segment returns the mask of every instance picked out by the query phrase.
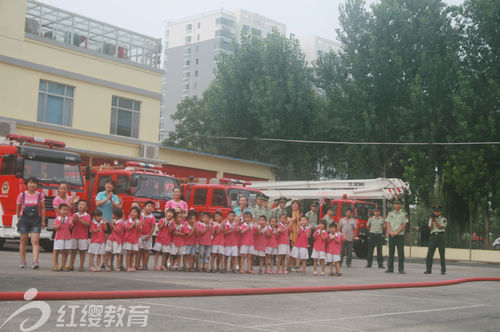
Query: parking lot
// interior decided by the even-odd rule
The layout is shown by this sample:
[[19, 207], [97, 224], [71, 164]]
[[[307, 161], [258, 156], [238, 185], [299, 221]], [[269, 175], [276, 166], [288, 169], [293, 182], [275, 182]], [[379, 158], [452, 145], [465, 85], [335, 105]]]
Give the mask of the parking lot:
[[[498, 331], [500, 327], [500, 282], [478, 282], [441, 287], [317, 293], [215, 297], [156, 298], [152, 299], [68, 301], [48, 301], [50, 308], [50, 316], [39, 331], [69, 331], [104, 330], [105, 320], [99, 322], [101, 327], [88, 327], [93, 308], [114, 306], [127, 310], [120, 323], [116, 318], [106, 329], [112, 331], [135, 331], [140, 329], [147, 331], [243, 331], [247, 330], [270, 331], [322, 331], [326, 330], [341, 331], [403, 330], [408, 331]], [[8, 245], [0, 254], [0, 291], [25, 291], [33, 287], [43, 291], [145, 290], [167, 289], [230, 288], [243, 288], [340, 285], [379, 283], [434, 281], [471, 277], [500, 277], [500, 266], [474, 263], [449, 263], [447, 275], [435, 274], [423, 275], [424, 262], [410, 262], [406, 264], [406, 275], [386, 274], [380, 268], [366, 269], [364, 261], [355, 259], [352, 268], [343, 270], [343, 277], [313, 277], [311, 266], [307, 275], [293, 273], [286, 275], [251, 275], [145, 271], [133, 273], [50, 272], [51, 254], [42, 251], [39, 271], [17, 269], [18, 255], [14, 245]], [[31, 309], [10, 319], [0, 331], [18, 331], [23, 320], [30, 318], [25, 327], [30, 327], [41, 314]], [[29, 302], [2, 302], [0, 309], [0, 326], [17, 310]], [[132, 313], [130, 306], [142, 306], [143, 314], [129, 320]], [[140, 328], [139, 324], [145, 324], [146, 328]]]

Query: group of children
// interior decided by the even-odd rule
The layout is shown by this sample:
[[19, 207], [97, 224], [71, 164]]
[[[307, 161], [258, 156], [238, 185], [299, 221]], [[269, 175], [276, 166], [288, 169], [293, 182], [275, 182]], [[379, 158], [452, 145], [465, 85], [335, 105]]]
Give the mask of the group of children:
[[[121, 209], [113, 209], [112, 221], [108, 224], [102, 218], [102, 212], [97, 209], [92, 213], [92, 220], [87, 213], [87, 203], [81, 200], [78, 204], [78, 212], [68, 217], [69, 207], [65, 204], [59, 205], [58, 216], [55, 222], [56, 233], [54, 247], [54, 271], [71, 271], [73, 266], [76, 250], [80, 252], [80, 271], [84, 269], [85, 254], [87, 249], [85, 244], [89, 242], [88, 248], [91, 272], [113, 271], [113, 261], [116, 257], [116, 271], [125, 271], [148, 270], [150, 250], [155, 251], [154, 262], [154, 270], [161, 271], [214, 272], [253, 273], [254, 256], [258, 257], [258, 273], [275, 274], [286, 274], [290, 271], [306, 273], [306, 262], [309, 258], [308, 243], [311, 236], [315, 239], [311, 257], [314, 261], [313, 274], [318, 275], [317, 266], [322, 266], [319, 275], [325, 275], [325, 265], [330, 264], [330, 276], [340, 276], [340, 256], [343, 239], [334, 222], [327, 228], [326, 221], [321, 220], [313, 235], [306, 216], [300, 218], [296, 239], [290, 251], [290, 229], [291, 221], [286, 214], [279, 215], [279, 220], [272, 216], [268, 221], [266, 216], [254, 216], [247, 211], [238, 216], [231, 210], [224, 221], [222, 212], [217, 211], [212, 215], [207, 212], [196, 213], [193, 209], [187, 213], [180, 208], [165, 210], [165, 217], [157, 222], [153, 215], [154, 203], [151, 201], [145, 202], [143, 212], [138, 205], [134, 204], [126, 218]], [[71, 266], [66, 265], [69, 250], [72, 250]], [[157, 226], [156, 239], [153, 247], [152, 235]], [[62, 252], [62, 268], [58, 263], [58, 254]], [[126, 267], [122, 267], [124, 255]], [[87, 235], [90, 229], [90, 242]], [[297, 270], [291, 266], [298, 266]]]

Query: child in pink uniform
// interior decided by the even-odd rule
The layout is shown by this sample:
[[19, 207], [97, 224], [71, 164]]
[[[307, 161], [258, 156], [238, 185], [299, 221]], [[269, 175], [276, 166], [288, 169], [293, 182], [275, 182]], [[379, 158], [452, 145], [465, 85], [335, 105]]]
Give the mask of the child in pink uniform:
[[236, 266], [236, 260], [238, 256], [238, 248], [237, 229], [234, 224], [235, 215], [234, 211], [230, 210], [228, 214], [227, 218], [224, 224], [224, 266], [223, 268], [224, 272], [235, 272]]
[[277, 230], [276, 223], [277, 221], [275, 217], [271, 217], [269, 221], [269, 225], [265, 228], [266, 244], [266, 248], [265, 250], [266, 254], [265, 273], [270, 274], [274, 273], [273, 268], [275, 258], [278, 252], [277, 247], [277, 238], [276, 240]]
[[255, 226], [252, 222], [252, 216], [251, 212], [246, 211], [243, 215], [243, 221], [240, 226], [239, 229], [241, 236], [241, 242], [240, 253], [241, 257], [240, 266], [240, 273], [245, 273], [244, 269], [245, 261], [247, 262], [247, 273], [254, 274], [252, 269], [254, 250], [254, 244]]
[[144, 205], [144, 211], [142, 214], [143, 221], [142, 224], [142, 230], [141, 235], [139, 239], [139, 260], [136, 267], [140, 270], [148, 270], [148, 265], [149, 261], [150, 253], [153, 247], [152, 236], [156, 226], [156, 217], [152, 214], [154, 210], [154, 201], [146, 201]]
[[306, 272], [306, 262], [309, 257], [308, 252], [308, 240], [311, 235], [311, 227], [307, 226], [308, 222], [308, 218], [303, 215], [300, 219], [300, 224], [297, 230], [297, 237], [291, 252], [289, 256], [295, 258], [295, 263], [298, 267], [297, 272], [301, 271], [300, 266], [302, 263], [302, 273], [305, 274]]
[[196, 212], [192, 209], [188, 214], [187, 219], [184, 223], [181, 231], [185, 234], [184, 241], [184, 254], [183, 258], [184, 270], [188, 272], [194, 272], [193, 265], [194, 267], [194, 256], [195, 250], [194, 246], [195, 242], [195, 234], [196, 230], [195, 226], [196, 218]]
[[[53, 251], [53, 271], [60, 271], [64, 268], [64, 271], [69, 271], [69, 268], [66, 264], [68, 253], [72, 247], [71, 236], [71, 230], [73, 226], [72, 220], [67, 216], [69, 212], [69, 206], [65, 203], [60, 203], [59, 208], [59, 216], [55, 219], [54, 224], [54, 228], [56, 232], [55, 237]], [[62, 252], [62, 259], [61, 257], [62, 269], [58, 262], [58, 257], [60, 252]]]
[[201, 218], [201, 223], [198, 223], [197, 228], [197, 232], [199, 244], [198, 269], [199, 272], [209, 272], [209, 266], [211, 254], [212, 239], [212, 235], [210, 229], [210, 214], [207, 212], [203, 212]]
[[88, 242], [89, 244], [88, 234], [91, 221], [91, 216], [87, 213], [88, 205], [87, 201], [83, 200], [79, 200], [77, 207], [77, 212], [72, 215], [73, 224], [72, 239], [72, 248], [70, 264], [70, 270], [73, 270], [76, 256], [79, 251], [80, 261], [80, 266], [79, 271], [83, 272], [86, 253], [88, 249]]
[[114, 208], [112, 214], [112, 221], [108, 224], [111, 229], [111, 233], [106, 242], [105, 251], [105, 258], [106, 272], [109, 272], [113, 270], [113, 259], [116, 255], [117, 270], [115, 271], [120, 272], [119, 268], [122, 264], [122, 252], [123, 236], [125, 225], [124, 221], [122, 219], [123, 215], [123, 211], [118, 208]]
[[326, 256], [325, 252], [326, 248], [326, 241], [328, 237], [328, 232], [326, 229], [326, 220], [321, 220], [318, 225], [317, 229], [313, 235], [314, 240], [313, 251], [311, 256], [314, 260], [313, 267], [313, 275], [318, 275], [317, 270], [318, 259], [321, 266], [321, 271], [320, 275], [323, 276], [325, 275], [325, 262]]
[[184, 253], [184, 238], [185, 234], [182, 230], [183, 223], [184, 219], [183, 213], [176, 211], [173, 224], [172, 222], [170, 228], [172, 242], [171, 240], [170, 257], [170, 270], [174, 271], [178, 271], [181, 269], [180, 266], [181, 260]]
[[218, 210], [213, 215], [214, 220], [211, 226], [211, 231], [213, 239], [212, 240], [211, 265], [211, 272], [213, 273], [221, 271], [221, 268], [224, 251], [224, 228], [222, 222], [222, 212]]
[[259, 220], [255, 230], [254, 249], [255, 255], [259, 257], [259, 269], [258, 273], [261, 274], [263, 273], [263, 269], [265, 257], [266, 243], [266, 227], [267, 221], [265, 216], [260, 216], [258, 220]]
[[[90, 269], [88, 269], [92, 272], [102, 272], [102, 269], [100, 268], [102, 256], [104, 254], [105, 244], [105, 238], [104, 231], [105, 233], [106, 222], [102, 220], [102, 211], [98, 209], [95, 209], [92, 214], [93, 219], [90, 226], [91, 236], [89, 247], [89, 259]], [[96, 256], [96, 265], [94, 265], [94, 256]]]
[[286, 257], [290, 254], [289, 229], [290, 231], [289, 225], [289, 221], [286, 214], [281, 214], [279, 217], [279, 222], [277, 226], [277, 232], [276, 236], [278, 248], [278, 256], [277, 269], [279, 274], [287, 274], [288, 272], [286, 268]]
[[133, 207], [130, 211], [129, 218], [125, 224], [124, 240], [123, 245], [123, 249], [127, 251], [126, 261], [127, 267], [126, 272], [135, 272], [136, 270], [134, 263], [134, 258], [135, 256], [137, 261], [136, 253], [138, 252], [138, 244], [140, 235], [142, 231], [142, 225], [140, 219], [141, 214], [141, 210], [137, 207]]
[[[158, 230], [154, 246], [155, 255], [154, 270], [159, 271], [159, 270], [166, 271], [167, 258], [170, 252], [170, 244], [171, 240], [170, 235], [170, 225], [173, 221], [173, 217], [175, 213], [174, 209], [170, 208], [165, 211], [165, 218], [160, 219], [158, 223]], [[161, 269], [158, 264], [160, 253], [162, 256]]]
[[[327, 239], [326, 260], [327, 263], [330, 263], [330, 271], [329, 276], [341, 276], [340, 270], [341, 250], [343, 241], [343, 237], [342, 233], [338, 232], [336, 223], [331, 223], [329, 226], [329, 235]], [[336, 273], [333, 273], [333, 265], [335, 264]]]

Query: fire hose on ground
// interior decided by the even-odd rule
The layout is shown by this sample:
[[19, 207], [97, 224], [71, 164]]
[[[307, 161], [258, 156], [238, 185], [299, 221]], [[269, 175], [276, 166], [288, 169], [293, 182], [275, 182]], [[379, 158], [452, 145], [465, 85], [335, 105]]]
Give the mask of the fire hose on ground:
[[[260, 295], [304, 293], [374, 290], [389, 289], [430, 287], [456, 285], [457, 284], [471, 282], [500, 281], [499, 277], [475, 277], [439, 281], [411, 282], [374, 284], [348, 285], [311, 286], [291, 287], [254, 288], [218, 289], [180, 289], [158, 290], [130, 290], [108, 291], [39, 291], [33, 300], [93, 300], [116, 299], [149, 298], [192, 297], [223, 296]], [[0, 301], [20, 301], [25, 300], [25, 292], [0, 292]]]

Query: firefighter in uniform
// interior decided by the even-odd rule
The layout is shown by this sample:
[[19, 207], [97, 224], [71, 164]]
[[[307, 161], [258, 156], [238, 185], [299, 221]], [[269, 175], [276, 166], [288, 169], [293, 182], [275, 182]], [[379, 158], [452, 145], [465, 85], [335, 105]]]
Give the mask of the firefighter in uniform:
[[379, 268], [384, 268], [383, 263], [382, 248], [384, 239], [384, 235], [385, 221], [380, 215], [381, 209], [377, 207], [374, 210], [374, 216], [372, 216], [368, 219], [367, 226], [369, 229], [368, 241], [367, 268], [371, 268], [372, 266], [374, 248], [377, 247], [377, 262]]
[[425, 274], [431, 274], [432, 270], [433, 259], [436, 248], [438, 248], [439, 253], [440, 257], [441, 269], [441, 274], [446, 274], [445, 251], [445, 229], [447, 225], [447, 221], [445, 217], [442, 217], [442, 210], [441, 206], [437, 205], [433, 208], [433, 212], [429, 220], [430, 235], [428, 248], [428, 252], [426, 258], [426, 269]]
[[317, 201], [314, 201], [310, 207], [312, 209], [305, 214], [309, 222], [309, 225], [315, 227], [318, 225], [318, 215], [317, 210], [319, 205]]
[[329, 225], [334, 222], [335, 222], [333, 218], [334, 214], [334, 208], [331, 206], [330, 205], [327, 209], [327, 213], [322, 219], [326, 221], [327, 223], [327, 225]]
[[401, 209], [401, 201], [397, 199], [393, 201], [394, 210], [390, 212], [387, 216], [386, 221], [386, 225], [389, 235], [389, 256], [387, 264], [387, 268], [386, 273], [392, 273], [394, 270], [394, 257], [396, 246], [398, 253], [398, 270], [400, 274], [405, 274], [404, 267], [404, 237], [405, 229], [408, 223], [408, 217], [406, 212]]
[[265, 195], [264, 196], [263, 201], [263, 205], [266, 210], [266, 214], [265, 214], [268, 222], [268, 224], [270, 219], [273, 215], [272, 211], [269, 207], [269, 196]]
[[259, 217], [264, 215], [265, 217], [266, 215], [266, 221], [269, 222], [268, 216], [267, 213], [267, 209], [264, 207], [263, 202], [265, 196], [263, 193], [259, 192], [256, 196], [256, 204], [252, 209], [252, 216], [254, 221], [258, 221]]

